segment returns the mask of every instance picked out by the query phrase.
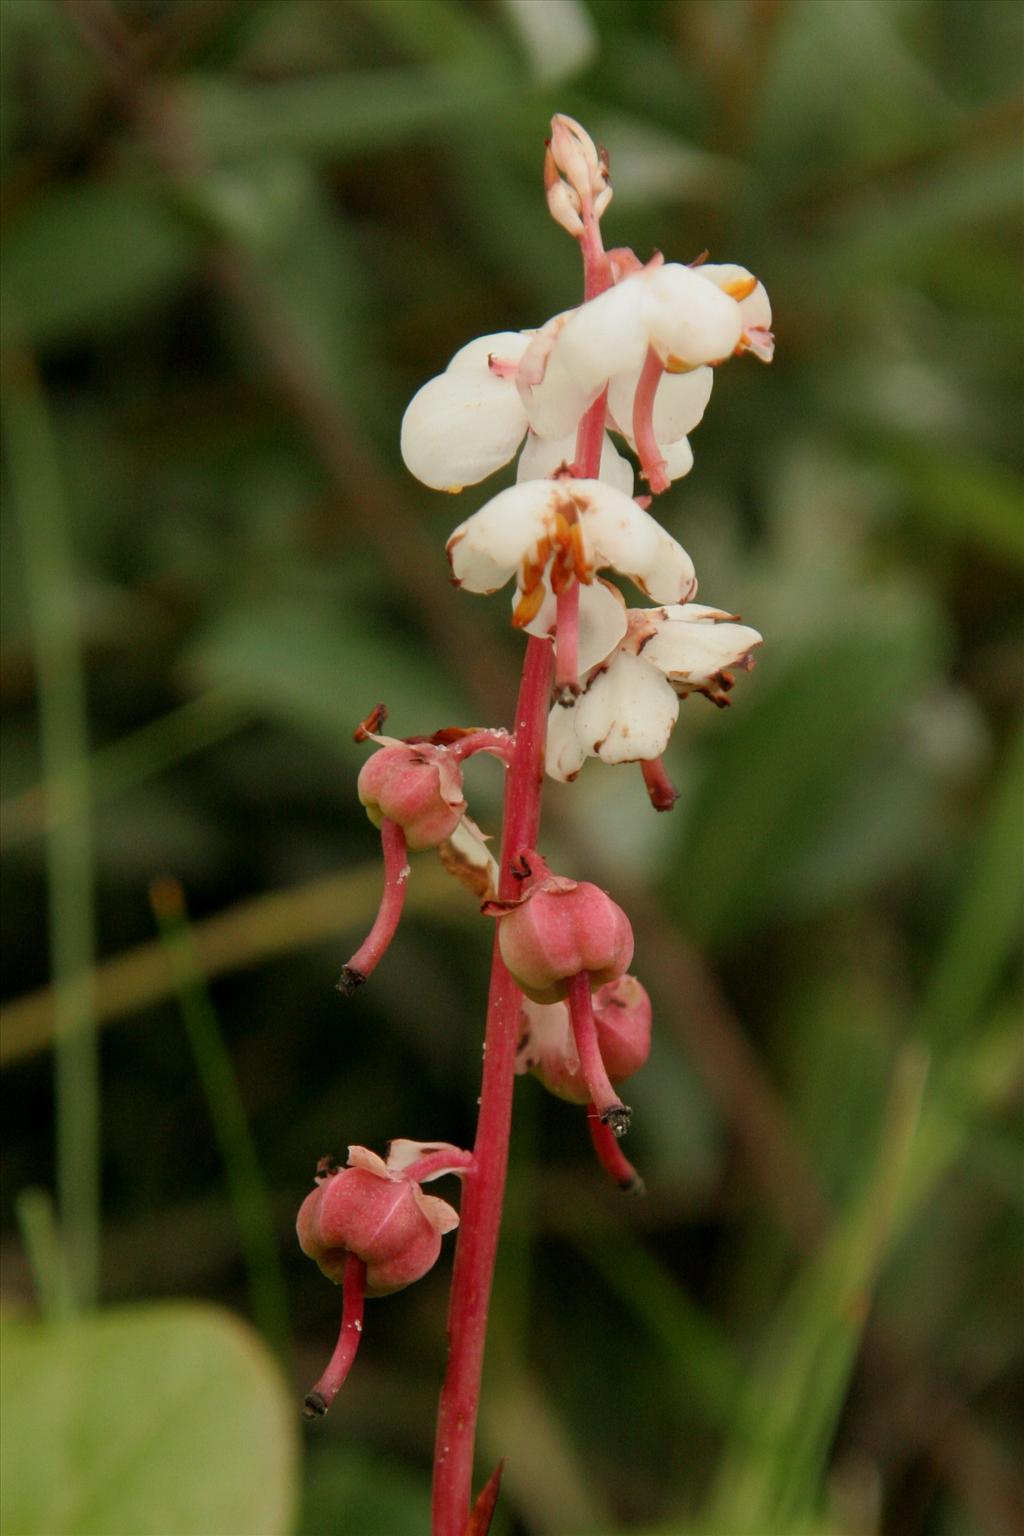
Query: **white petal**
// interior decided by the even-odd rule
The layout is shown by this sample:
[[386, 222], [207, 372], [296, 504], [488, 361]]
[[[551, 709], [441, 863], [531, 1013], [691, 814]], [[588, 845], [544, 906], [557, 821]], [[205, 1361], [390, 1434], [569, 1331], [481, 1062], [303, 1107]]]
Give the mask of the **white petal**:
[[697, 274], [732, 296], [739, 304], [744, 328], [770, 329], [772, 317], [770, 302], [764, 286], [746, 269], [735, 264], [722, 264], [706, 263], [695, 269]]
[[648, 340], [643, 318], [643, 284], [648, 274], [640, 273], [622, 282], [581, 306], [572, 314], [558, 338], [555, 351], [566, 371], [586, 391], [598, 393], [607, 381], [617, 374], [639, 372], [647, 352]]
[[658, 670], [642, 659], [620, 651], [603, 672], [598, 674], [575, 706], [575, 733], [584, 750], [609, 764], [657, 758], [665, 750], [678, 714], [679, 702], [674, 690]]
[[459, 1215], [447, 1201], [435, 1196], [423, 1194], [418, 1185], [413, 1185], [417, 1205], [435, 1228], [442, 1235], [456, 1228], [459, 1224]]
[[[628, 624], [625, 602], [620, 592], [610, 583], [599, 578], [589, 585], [582, 585], [580, 589], [578, 646], [579, 673], [581, 677], [609, 656], [625, 635]], [[557, 614], [557, 597], [547, 588], [542, 606], [533, 620], [525, 627], [528, 633], [543, 638], [554, 634]], [[517, 590], [513, 606], [519, 601], [519, 594]]]
[[[575, 457], [576, 435], [574, 431], [564, 437], [556, 439], [545, 439], [529, 432], [518, 462], [517, 481], [551, 477], [563, 464], [571, 465]], [[618, 453], [610, 437], [605, 433], [598, 478], [631, 496], [634, 489], [634, 476], [632, 467], [628, 460]]]
[[636, 583], [640, 589], [659, 602], [684, 602], [696, 591], [696, 579], [692, 562], [683, 548], [648, 514], [630, 498], [599, 481], [581, 480], [571, 483], [571, 494], [578, 507], [590, 553], [596, 567], [610, 566]]
[[[691, 432], [701, 421], [711, 394], [714, 376], [712, 368], [698, 367], [688, 372], [663, 375], [657, 389], [653, 411], [653, 422], [656, 440], [662, 448]], [[608, 402], [611, 414], [628, 440], [633, 441], [633, 403], [639, 376], [638, 370], [635, 374], [615, 376], [610, 383]]]
[[400, 1174], [423, 1156], [437, 1152], [455, 1154], [455, 1160], [449, 1165], [428, 1174], [419, 1182], [429, 1182], [451, 1172], [465, 1173], [465, 1153], [452, 1144], [441, 1142], [420, 1142], [404, 1138], [397, 1138], [389, 1143], [386, 1167], [391, 1174]]
[[600, 392], [601, 385], [590, 389], [583, 387], [569, 374], [561, 360], [557, 345], [548, 359], [543, 379], [528, 391], [526, 399], [527, 418], [533, 431], [542, 437], [560, 439], [575, 431], [581, 418]]
[[557, 483], [550, 481], [525, 481], [500, 493], [454, 530], [448, 541], [448, 552], [454, 578], [471, 592], [492, 593], [504, 585], [543, 535], [553, 512], [552, 505]]
[[360, 1168], [384, 1179], [391, 1177], [384, 1161], [380, 1156], [369, 1149], [361, 1146], [349, 1146], [347, 1167]]
[[671, 481], [684, 477], [693, 467], [693, 453], [688, 438], [682, 437], [678, 441], [669, 443], [662, 446], [666, 474]]
[[447, 372], [464, 371], [480, 372], [489, 370], [489, 361], [492, 357], [501, 361], [518, 363], [532, 342], [534, 332], [501, 332], [479, 337], [462, 347], [452, 358], [447, 367]]
[[686, 689], [704, 687], [721, 669], [737, 665], [762, 641], [761, 635], [751, 627], [730, 621], [727, 616], [717, 617], [719, 610], [689, 611], [691, 607], [698, 610], [699, 605], [669, 606], [645, 616], [655, 625], [656, 633], [643, 647], [642, 658], [658, 668], [677, 686]]
[[546, 770], [549, 776], [560, 782], [571, 782], [583, 767], [587, 755], [576, 732], [576, 713], [578, 703], [567, 708], [557, 704], [550, 711], [548, 723], [546, 757]]
[[738, 343], [743, 327], [738, 304], [712, 282], [701, 278], [697, 270], [677, 264], [668, 264], [643, 272], [644, 318], [650, 342], [668, 368], [674, 372], [729, 358]]
[[414, 396], [403, 417], [401, 432], [401, 452], [407, 467], [416, 478], [431, 488], [453, 492], [484, 479], [511, 459], [527, 427], [527, 417], [513, 379], [498, 379], [484, 369], [473, 371], [467, 368], [444, 373], [423, 386]]

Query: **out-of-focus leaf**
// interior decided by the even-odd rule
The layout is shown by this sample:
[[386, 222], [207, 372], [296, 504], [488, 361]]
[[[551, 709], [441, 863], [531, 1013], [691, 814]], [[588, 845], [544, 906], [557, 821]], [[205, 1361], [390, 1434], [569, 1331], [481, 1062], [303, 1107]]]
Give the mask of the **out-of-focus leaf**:
[[983, 547], [999, 558], [1011, 560], [1016, 566], [1024, 566], [1024, 484], [1014, 473], [989, 461], [953, 452], [939, 445], [903, 438], [887, 442], [875, 440], [866, 448], [872, 457], [892, 466], [899, 475], [899, 487], [917, 515], [941, 529]]
[[165, 1305], [112, 1312], [59, 1327], [13, 1322], [4, 1329], [2, 1522], [9, 1536], [208, 1536], [284, 1536], [291, 1526], [296, 1462], [295, 1414], [271, 1358], [254, 1334], [227, 1313], [192, 1305]]
[[746, 928], [766, 911], [800, 910], [804, 894], [794, 883], [794, 867], [799, 858], [826, 838], [853, 774], [870, 758], [876, 736], [895, 712], [926, 664], [929, 642], [914, 617], [880, 611], [874, 631], [837, 633], [778, 669], [767, 687], [770, 658], [756, 673], [760, 689], [748, 691], [728, 730], [723, 730], [708, 755], [704, 779], [682, 833], [674, 874], [665, 894], [696, 937], [706, 942]]
[[187, 663], [208, 685], [236, 691], [237, 697], [269, 717], [312, 731], [350, 759], [362, 761], [367, 749], [355, 746], [351, 738], [356, 725], [378, 701], [386, 702], [391, 717], [386, 729], [405, 735], [436, 730], [438, 722], [457, 723], [461, 713], [456, 689], [423, 652], [388, 633], [375, 633], [369, 621], [359, 628], [339, 622], [320, 610], [281, 607], [264, 612], [240, 609], [223, 617], [195, 644]]
[[476, 117], [495, 112], [511, 87], [505, 82], [488, 77], [476, 67], [387, 69], [343, 74], [328, 73], [307, 78], [254, 85], [220, 79], [199, 81], [190, 87], [189, 114], [194, 118], [193, 129], [206, 154], [216, 161], [289, 153], [340, 160], [423, 140], [424, 136], [446, 136]]
[[331, 1443], [310, 1456], [304, 1481], [304, 1496], [296, 1536], [324, 1536], [325, 1532], [350, 1532], [366, 1536], [422, 1536], [430, 1505], [430, 1482], [414, 1474], [401, 1463], [375, 1458], [340, 1443]]
[[1024, 731], [1019, 731], [1008, 753], [977, 848], [974, 863], [934, 971], [918, 1025], [927, 1040], [938, 1047], [968, 1038], [972, 1023], [981, 1012], [1020, 931], [1024, 877], [1021, 864], [1021, 836], [1024, 817]]
[[26, 335], [39, 344], [69, 340], [85, 331], [128, 327], [137, 312], [175, 290], [191, 272], [197, 256], [197, 239], [154, 184], [122, 182], [86, 182], [64, 189], [55, 189], [36, 201], [12, 226], [4, 241], [2, 333], [7, 341]]

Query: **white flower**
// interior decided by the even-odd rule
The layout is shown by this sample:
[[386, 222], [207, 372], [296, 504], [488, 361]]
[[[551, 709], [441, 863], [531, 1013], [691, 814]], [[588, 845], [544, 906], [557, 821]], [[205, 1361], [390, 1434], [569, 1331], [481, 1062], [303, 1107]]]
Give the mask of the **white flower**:
[[557, 342], [562, 364], [582, 390], [598, 389], [614, 375], [638, 373], [652, 347], [668, 372], [676, 373], [729, 358], [738, 343], [743, 329], [738, 302], [714, 282], [700, 278], [700, 269], [678, 264], [650, 264], [573, 312]]
[[[576, 431], [560, 438], [542, 438], [531, 430], [528, 434], [517, 465], [517, 481], [545, 479], [551, 478], [563, 467], [568, 468], [573, 463], [576, 445]], [[599, 479], [632, 497], [634, 489], [634, 470], [628, 460], [618, 453], [607, 432], [603, 440]]]
[[451, 534], [447, 545], [454, 581], [470, 591], [487, 594], [497, 591], [516, 575], [518, 587], [516, 622], [523, 626], [536, 617], [548, 591], [563, 591], [574, 578], [588, 587], [599, 569], [612, 568], [629, 577], [645, 594], [663, 602], [686, 601], [697, 590], [692, 561], [680, 545], [627, 495], [602, 481], [592, 479], [527, 480], [497, 495]]
[[772, 315], [770, 302], [764, 286], [745, 268], [734, 264], [704, 263], [694, 269], [698, 276], [705, 278], [735, 300], [739, 307], [743, 329], [737, 347], [738, 352], [750, 351], [763, 362], [771, 362], [774, 354], [774, 338], [771, 331]]
[[560, 703], [551, 710], [548, 728], [547, 773], [566, 783], [577, 775], [589, 755], [610, 763], [657, 760], [666, 748], [678, 714], [680, 696], [700, 691], [717, 704], [726, 704], [732, 680], [725, 668], [752, 666], [752, 652], [762, 641], [759, 633], [722, 610], [692, 603], [647, 610], [629, 610], [627, 631], [617, 650], [593, 671], [583, 692], [567, 707]]
[[[466, 485], [475, 484], [506, 464], [513, 456], [527, 429], [528, 419], [515, 382], [514, 367], [532, 342], [529, 333], [503, 332], [477, 338], [454, 355], [445, 372], [421, 387], [406, 409], [401, 428], [401, 452], [407, 467], [418, 480], [434, 489], [457, 492]], [[490, 365], [492, 358], [512, 366], [494, 371]]]

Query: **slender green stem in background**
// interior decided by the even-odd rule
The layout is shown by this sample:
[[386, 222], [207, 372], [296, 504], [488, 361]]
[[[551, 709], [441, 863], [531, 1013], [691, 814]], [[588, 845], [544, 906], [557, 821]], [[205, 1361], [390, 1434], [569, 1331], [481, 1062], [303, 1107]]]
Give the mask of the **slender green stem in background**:
[[70, 1279], [77, 1304], [88, 1309], [97, 1300], [100, 1238], [100, 1096], [92, 975], [95, 952], [95, 907], [85, 678], [78, 628], [71, 540], [52, 424], [33, 359], [18, 353], [5, 369], [4, 439], [22, 550], [38, 686], [40, 752], [46, 797], [60, 808], [45, 836], [50, 952], [54, 991], [56, 1161], [58, 1206]]
[[[88, 772], [93, 805], [98, 805], [132, 789], [190, 757], [236, 733], [248, 723], [252, 714], [229, 689], [211, 689], [95, 752], [88, 761]], [[34, 785], [0, 805], [0, 839], [8, 849], [53, 826], [68, 812], [62, 793], [46, 795], [43, 785]]]
[[271, 1205], [239, 1087], [197, 954], [181, 885], [177, 880], [165, 879], [153, 883], [149, 897], [160, 931], [197, 1070], [224, 1163], [227, 1186], [248, 1271], [250, 1299], [254, 1321], [287, 1366], [290, 1353], [290, 1332], [284, 1279], [276, 1243]]
[[52, 1198], [48, 1191], [34, 1186], [21, 1191], [16, 1198], [16, 1212], [23, 1244], [33, 1279], [39, 1311], [47, 1322], [54, 1323], [65, 1320], [74, 1313], [74, 1300]]
[[1024, 732], [1018, 732], [1008, 749], [1000, 778], [996, 781], [973, 860], [922, 1007], [919, 1025], [923, 1038], [940, 1049], [958, 1046], [971, 1039], [1020, 929], [1022, 910], [1021, 836], [1024, 819]]

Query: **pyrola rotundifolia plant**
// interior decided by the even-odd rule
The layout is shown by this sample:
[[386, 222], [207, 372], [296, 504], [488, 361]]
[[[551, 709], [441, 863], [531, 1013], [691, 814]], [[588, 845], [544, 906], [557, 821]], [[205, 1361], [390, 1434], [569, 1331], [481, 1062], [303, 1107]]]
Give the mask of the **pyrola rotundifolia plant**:
[[[630, 920], [610, 893], [550, 868], [539, 851], [543, 775], [571, 783], [591, 756], [611, 765], [638, 763], [653, 807], [670, 810], [676, 794], [662, 760], [684, 697], [695, 692], [725, 706], [736, 668], [748, 669], [762, 637], [727, 610], [699, 603], [692, 559], [649, 512], [652, 500], [693, 467], [689, 438], [707, 408], [717, 367], [735, 355], [772, 360], [771, 312], [765, 289], [745, 268], [703, 259], [685, 265], [604, 247], [599, 223], [612, 197], [607, 157], [572, 118], [555, 116], [543, 166], [548, 210], [581, 247], [585, 300], [533, 329], [499, 332], [472, 340], [412, 399], [402, 423], [402, 454], [411, 473], [431, 488], [456, 493], [498, 471], [518, 453], [516, 481], [458, 524], [446, 544], [454, 584], [471, 593], [495, 594], [514, 582], [511, 623], [527, 635], [514, 728], [445, 728], [428, 737], [383, 737], [383, 707], [362, 723], [356, 737], [377, 744], [359, 775], [358, 794], [382, 837], [385, 883], [379, 914], [367, 939], [343, 970], [340, 987], [347, 995], [367, 981], [384, 956], [401, 916], [412, 850], [432, 849], [476, 891], [495, 927], [477, 1133], [471, 1153], [445, 1143], [392, 1142], [386, 1157], [352, 1146], [345, 1169], [323, 1161], [298, 1217], [299, 1243], [344, 1293], [341, 1333], [330, 1364], [305, 1401], [309, 1416], [325, 1413], [353, 1364], [362, 1328], [364, 1296], [387, 1295], [421, 1278], [439, 1256], [443, 1235], [458, 1225], [449, 1311], [449, 1360], [437, 1418], [432, 1536], [486, 1532], [497, 1493], [497, 1473], [472, 1504], [473, 1451], [487, 1317], [505, 1181], [515, 1075], [530, 1072], [557, 1097], [583, 1108], [599, 1164], [625, 1191], [644, 1187], [619, 1146], [631, 1119], [619, 1088], [648, 1058], [652, 1010], [642, 983], [628, 973], [634, 949]], [[506, 789], [499, 861], [467, 813], [461, 764], [482, 751], [504, 764]], [[461, 1214], [421, 1185], [446, 1173], [462, 1179]], [[615, 573], [650, 602], [633, 608], [605, 572]], [[622, 445], [635, 457], [649, 493], [634, 495], [634, 468]]]

